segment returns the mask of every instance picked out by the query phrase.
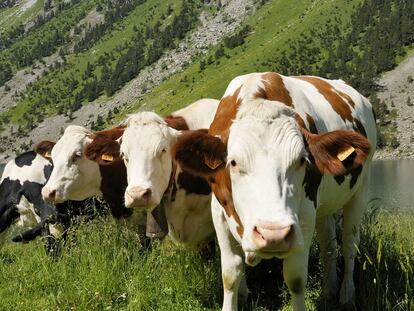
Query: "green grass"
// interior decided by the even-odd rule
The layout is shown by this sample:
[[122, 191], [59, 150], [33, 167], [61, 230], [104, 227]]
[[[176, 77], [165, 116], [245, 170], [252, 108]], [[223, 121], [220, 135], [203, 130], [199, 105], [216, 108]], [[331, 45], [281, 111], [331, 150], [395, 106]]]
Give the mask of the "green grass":
[[[79, 226], [70, 233], [71, 237], [58, 259], [54, 260], [46, 256], [40, 240], [24, 245], [8, 244], [0, 253], [0, 310], [170, 310], [220, 310], [222, 296], [219, 251], [208, 260], [195, 252], [165, 242], [161, 244], [157, 242], [151, 250], [142, 249], [134, 233], [119, 226], [112, 220], [106, 220], [102, 218]], [[356, 266], [355, 277], [357, 289], [358, 304], [361, 310], [412, 310], [414, 306], [414, 214], [391, 214], [383, 210], [368, 213], [363, 225], [361, 245]], [[281, 261], [265, 261], [256, 268], [247, 270], [248, 283], [253, 295], [246, 309], [259, 310], [290, 310], [288, 293], [281, 277]], [[314, 244], [311, 254], [306, 304], [309, 310], [336, 310], [337, 306], [325, 306], [320, 297], [320, 287], [321, 273], [318, 261], [318, 248]]]

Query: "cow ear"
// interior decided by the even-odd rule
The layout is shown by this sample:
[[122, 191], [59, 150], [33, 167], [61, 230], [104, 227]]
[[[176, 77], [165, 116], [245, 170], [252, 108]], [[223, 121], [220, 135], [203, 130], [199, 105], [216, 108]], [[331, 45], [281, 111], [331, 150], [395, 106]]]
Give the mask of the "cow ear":
[[107, 137], [102, 135], [95, 135], [93, 140], [86, 148], [84, 153], [86, 157], [90, 160], [94, 161], [101, 165], [107, 165], [112, 163], [112, 162], [121, 160], [120, 151], [120, 145], [118, 141]]
[[337, 176], [345, 174], [356, 168], [361, 166], [369, 155], [371, 147], [367, 138], [356, 132], [344, 130], [338, 130], [321, 134], [312, 134], [305, 130], [301, 130], [307, 143], [309, 151], [311, 155], [311, 160], [322, 174], [327, 173]]
[[227, 154], [225, 145], [219, 138], [209, 135], [206, 130], [198, 130], [194, 131], [189, 131], [180, 135], [173, 149], [173, 157], [181, 167], [183, 169], [197, 176], [207, 177], [214, 174], [225, 166]]
[[34, 149], [35, 152], [40, 155], [47, 159], [51, 159], [51, 151], [53, 148], [55, 144], [55, 142], [53, 142], [45, 140], [37, 144]]

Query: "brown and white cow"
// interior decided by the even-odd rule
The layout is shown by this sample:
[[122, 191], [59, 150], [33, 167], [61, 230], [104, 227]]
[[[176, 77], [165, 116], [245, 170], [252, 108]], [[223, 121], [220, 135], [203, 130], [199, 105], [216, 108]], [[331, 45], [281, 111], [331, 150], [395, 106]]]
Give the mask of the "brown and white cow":
[[179, 137], [175, 148], [174, 157], [183, 169], [208, 179], [214, 193], [212, 201], [212, 215], [220, 247], [224, 293], [223, 310], [235, 310], [237, 306], [237, 292], [243, 272], [244, 264], [255, 265], [263, 258], [283, 258], [283, 275], [292, 297], [293, 310], [305, 310], [304, 295], [307, 279], [308, 256], [315, 226], [320, 244], [324, 271], [323, 290], [325, 297], [330, 298], [337, 296], [338, 282], [336, 268], [336, 243], [334, 213], [343, 208], [342, 248], [345, 264], [344, 277], [340, 291], [340, 303], [348, 303], [353, 300], [355, 293], [353, 278], [354, 262], [361, 218], [367, 204], [367, 189], [370, 173], [370, 164], [376, 145], [376, 129], [372, 108], [367, 99], [341, 80], [331, 80], [310, 76], [287, 77], [276, 73], [253, 73], [235, 78], [229, 85], [221, 101], [214, 120], [207, 133], [200, 131], [189, 132]]
[[136, 231], [143, 231], [145, 218], [143, 214], [134, 213], [129, 209], [124, 206], [123, 197], [124, 190], [126, 186], [126, 171], [122, 161], [115, 161], [108, 165], [102, 165], [88, 159], [84, 154], [86, 149], [93, 141], [102, 139], [102, 137], [119, 138], [123, 132], [123, 127], [119, 127], [94, 133], [87, 129], [81, 126], [68, 126], [63, 135], [56, 143], [48, 141], [42, 141], [36, 146], [35, 151], [44, 157], [53, 161], [54, 166], [49, 179], [42, 189], [42, 196], [45, 201], [53, 203], [61, 203], [69, 200], [80, 201], [94, 196], [103, 197], [110, 208], [112, 214], [117, 221]]
[[[125, 124], [113, 129], [94, 133], [83, 127], [77, 126], [70, 126], [66, 129], [64, 134], [52, 148], [38, 151], [48, 157], [49, 152], [54, 164], [54, 168], [48, 181], [42, 190], [43, 197], [48, 201], [59, 202], [69, 200], [80, 200], [92, 196], [102, 196], [108, 202], [115, 217], [127, 221], [127, 225], [135, 226], [137, 222], [142, 226], [142, 217], [146, 210], [141, 209], [135, 210], [125, 207], [124, 194], [128, 184], [125, 165], [123, 159], [112, 156], [111, 144], [107, 144], [120, 138], [124, 132]], [[211, 99], [202, 99], [166, 117], [165, 121], [175, 130], [186, 129], [196, 123], [208, 128], [215, 114], [219, 101]], [[137, 142], [141, 137], [145, 141], [151, 140], [142, 133], [137, 133]], [[199, 120], [207, 120], [209, 123], [203, 123]], [[133, 217], [127, 217], [133, 212]]]
[[[114, 160], [123, 159], [127, 170], [128, 185], [125, 192], [125, 205], [136, 210], [151, 210], [162, 203], [165, 209], [169, 235], [177, 242], [182, 243], [189, 247], [198, 248], [214, 237], [214, 229], [210, 213], [211, 190], [208, 184], [204, 179], [190, 174], [173, 163], [171, 151], [174, 144], [183, 131], [178, 131], [176, 125], [172, 125], [171, 118], [164, 119], [152, 112], [141, 112], [129, 116], [124, 124], [125, 128], [122, 136], [119, 140], [108, 139], [100, 144], [102, 151], [95, 145], [93, 158], [97, 159], [109, 157]], [[205, 99], [176, 112], [175, 116], [179, 115], [183, 117], [183, 121], [179, 127], [183, 130], [208, 128], [213, 120], [219, 101], [210, 99], [206, 108]]]

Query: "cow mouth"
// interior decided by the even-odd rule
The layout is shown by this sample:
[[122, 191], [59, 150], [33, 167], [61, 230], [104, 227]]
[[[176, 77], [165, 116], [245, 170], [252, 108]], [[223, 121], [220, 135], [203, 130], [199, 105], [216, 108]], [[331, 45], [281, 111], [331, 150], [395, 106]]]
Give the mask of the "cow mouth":
[[125, 206], [130, 209], [137, 209], [141, 210], [143, 209], [150, 212], [151, 211], [158, 205], [151, 203], [153, 202], [133, 202], [130, 204]]
[[265, 259], [269, 259], [273, 258], [284, 259], [288, 257], [290, 253], [290, 251], [273, 251], [268, 250], [264, 251], [255, 251], [254, 253], [259, 257]]

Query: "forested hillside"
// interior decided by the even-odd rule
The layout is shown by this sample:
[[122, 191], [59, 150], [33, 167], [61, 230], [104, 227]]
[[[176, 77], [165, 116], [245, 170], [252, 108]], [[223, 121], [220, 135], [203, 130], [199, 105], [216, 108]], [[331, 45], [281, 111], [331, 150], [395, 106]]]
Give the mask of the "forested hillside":
[[1, 137], [0, 152], [10, 154], [29, 147], [41, 138], [55, 139], [67, 124], [75, 123], [98, 129], [118, 122], [126, 113], [142, 109], [152, 109], [165, 114], [202, 97], [220, 98], [226, 85], [234, 76], [248, 72], [273, 70], [285, 74], [309, 74], [344, 79], [373, 100], [381, 129], [380, 147], [395, 145], [398, 138], [387, 105], [373, 95], [378, 87], [376, 82], [381, 73], [394, 67], [414, 42], [414, 2], [407, 0], [348, 0], [344, 1], [310, 0], [295, 1], [277, 0], [180, 1], [142, 0], [115, 1], [109, 0], [0, 1], [0, 17], [14, 22], [0, 23], [0, 122]]

